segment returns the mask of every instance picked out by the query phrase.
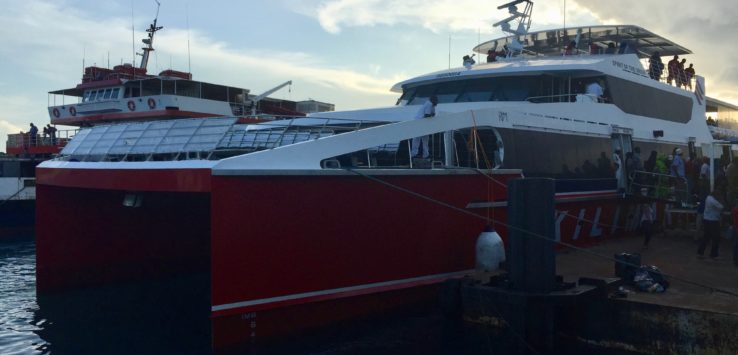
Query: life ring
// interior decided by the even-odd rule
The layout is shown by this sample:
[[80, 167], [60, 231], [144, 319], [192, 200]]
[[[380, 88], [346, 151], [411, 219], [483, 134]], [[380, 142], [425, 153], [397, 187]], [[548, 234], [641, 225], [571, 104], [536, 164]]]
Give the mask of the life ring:
[[54, 108], [52, 111], [54, 117], [58, 118], [60, 116], [60, 112], [58, 108]]
[[76, 116], [77, 112], [75, 107], [71, 106], [69, 109], [69, 114], [70, 112], [71, 116]]
[[131, 111], [135, 111], [136, 107], [135, 102], [133, 100], [129, 100], [127, 104], [128, 109]]
[[154, 99], [153, 98], [149, 98], [147, 104], [148, 102], [148, 107], [153, 110], [154, 109], [156, 108], [156, 103]]

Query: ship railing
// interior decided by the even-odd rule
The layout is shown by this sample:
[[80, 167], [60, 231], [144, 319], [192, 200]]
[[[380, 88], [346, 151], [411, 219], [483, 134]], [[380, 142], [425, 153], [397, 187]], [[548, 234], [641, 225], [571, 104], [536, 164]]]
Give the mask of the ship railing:
[[687, 178], [666, 174], [638, 170], [628, 174], [628, 190], [631, 194], [661, 200], [665, 200], [676, 203], [680, 207], [684, 207], [691, 206], [695, 202], [690, 200], [689, 187]]
[[9, 134], [6, 143], [6, 147], [11, 148], [49, 147], [64, 147], [80, 129], [73, 129], [69, 130], [58, 130], [53, 138], [49, 135], [37, 134], [34, 138], [28, 133]]
[[611, 102], [608, 99], [591, 94], [573, 93], [569, 94], [550, 95], [542, 96], [537, 96], [529, 97], [525, 100], [532, 103], [552, 103], [565, 102], [588, 103], [607, 103]]

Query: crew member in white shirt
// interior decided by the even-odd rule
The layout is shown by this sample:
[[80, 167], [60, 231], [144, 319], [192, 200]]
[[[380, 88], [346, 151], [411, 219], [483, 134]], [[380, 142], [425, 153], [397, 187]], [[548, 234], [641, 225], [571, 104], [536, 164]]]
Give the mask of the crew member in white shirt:
[[601, 100], [604, 96], [604, 89], [602, 85], [597, 81], [593, 81], [593, 82], [586, 86], [586, 95], [590, 97], [591, 98], [593, 102], [600, 102]]
[[718, 252], [720, 237], [720, 221], [721, 213], [724, 207], [719, 201], [719, 196], [723, 195], [724, 191], [717, 189], [707, 196], [705, 202], [705, 206], [703, 219], [704, 223], [704, 234], [702, 238], [697, 252], [699, 258], [703, 258], [705, 249], [709, 240], [711, 247], [710, 257], [714, 259], [718, 257]]
[[[415, 119], [420, 119], [434, 117], [435, 115], [435, 108], [438, 102], [437, 96], [433, 95], [423, 105], [416, 114]], [[429, 156], [429, 146], [428, 142], [430, 136], [426, 135], [426, 136], [417, 137], [412, 139], [412, 147], [411, 149], [412, 157], [417, 157], [419, 153], [419, 149], [422, 142], [423, 147], [422, 158], [426, 160]]]

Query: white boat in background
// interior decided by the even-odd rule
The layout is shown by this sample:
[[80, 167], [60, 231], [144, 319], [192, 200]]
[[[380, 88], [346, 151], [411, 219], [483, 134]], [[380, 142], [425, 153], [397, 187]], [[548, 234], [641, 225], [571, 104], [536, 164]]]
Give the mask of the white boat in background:
[[[511, 35], [476, 46], [477, 53], [506, 51], [491, 62], [439, 71], [400, 82], [391, 88], [401, 96], [395, 106], [351, 111], [314, 113], [302, 118], [245, 123], [233, 110], [213, 117], [121, 123], [82, 129], [55, 159], [41, 164], [37, 170], [38, 216], [38, 292], [43, 293], [61, 289], [192, 272], [210, 273], [213, 346], [219, 349], [432, 297], [438, 283], [473, 270], [476, 237], [489, 223], [506, 238], [506, 182], [526, 175], [556, 178], [556, 237], [562, 242], [584, 246], [630, 230], [636, 198], [628, 191], [627, 173], [616, 176], [612, 166], [613, 153], [625, 155], [639, 148], [644, 162], [650, 152], [664, 156], [679, 148], [694, 160], [716, 144], [704, 118], [710, 101], [705, 95], [704, 77], [695, 77], [689, 90], [651, 79], [641, 61], [657, 52], [666, 57], [691, 54], [689, 50], [638, 26], [587, 26], [528, 33], [532, 1], [520, 0], [504, 5], [512, 15], [501, 24]], [[151, 106], [145, 89], [134, 99], [116, 97], [115, 112], [125, 112], [128, 99], [151, 115], [174, 105], [163, 91]], [[411, 157], [411, 139], [430, 135], [429, 159]], [[113, 85], [120, 96], [152, 79], [155, 87], [186, 81], [157, 78], [133, 81], [135, 87]], [[435, 118], [415, 119], [416, 113], [431, 96], [439, 98]], [[593, 82], [604, 82], [606, 98], [591, 97], [582, 87]], [[572, 41], [589, 44], [586, 49], [564, 47]], [[622, 53], [608, 53], [609, 47], [623, 48]]]

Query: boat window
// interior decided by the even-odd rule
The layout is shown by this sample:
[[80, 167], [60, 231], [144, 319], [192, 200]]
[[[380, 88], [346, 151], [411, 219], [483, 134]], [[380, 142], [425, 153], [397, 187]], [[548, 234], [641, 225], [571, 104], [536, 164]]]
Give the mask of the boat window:
[[85, 91], [84, 94], [82, 102], [86, 102], [89, 101], [90, 93], [90, 91]]
[[141, 80], [141, 96], [146, 96], [161, 95], [161, 79], [149, 79], [147, 80]]
[[492, 98], [493, 90], [492, 79], [477, 79], [475, 80], [471, 80], [467, 82], [462, 93], [459, 96], [455, 102], [469, 102], [490, 101]]
[[114, 88], [113, 90], [110, 98], [113, 99], [117, 99], [119, 95], [120, 89], [121, 88]]
[[655, 118], [682, 123], [686, 123], [691, 119], [693, 100], [687, 96], [629, 81], [614, 77], [608, 77], [607, 84], [611, 97], [613, 103], [625, 112], [630, 114]]
[[111, 93], [112, 93], [112, 89], [106, 89], [104, 92], [103, 100], [104, 99], [110, 99]]
[[439, 84], [435, 93], [438, 98], [439, 103], [454, 103], [461, 92], [464, 85], [463, 81], [453, 81]]
[[419, 105], [424, 103], [435, 93], [436, 89], [436, 85], [425, 85], [417, 88], [416, 92], [413, 98], [410, 100], [409, 105]]
[[398, 100], [397, 104], [400, 105], [406, 105], [411, 101], [415, 94], [417, 89], [417, 87], [412, 87], [405, 90], [404, 90], [402, 95]]
[[94, 90], [90, 92], [89, 102], [90, 101], [94, 101], [96, 100], [97, 90]]

